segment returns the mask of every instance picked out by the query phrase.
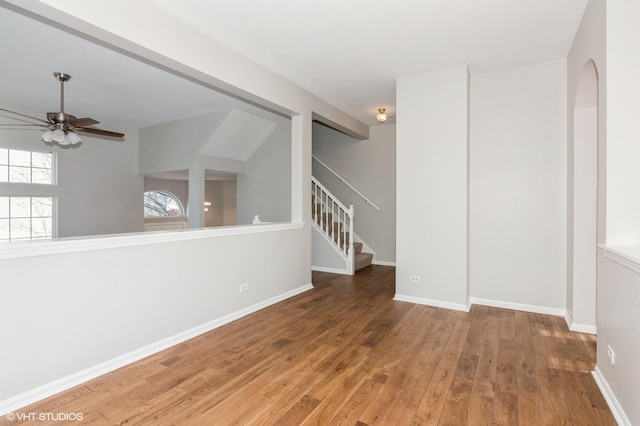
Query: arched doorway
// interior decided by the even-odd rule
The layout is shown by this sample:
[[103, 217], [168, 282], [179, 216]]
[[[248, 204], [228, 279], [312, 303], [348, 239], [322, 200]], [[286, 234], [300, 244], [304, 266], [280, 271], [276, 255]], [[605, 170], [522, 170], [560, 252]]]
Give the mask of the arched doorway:
[[573, 116], [573, 139], [572, 150], [569, 154], [569, 186], [568, 190], [569, 210], [569, 232], [568, 247], [569, 287], [567, 304], [572, 327], [576, 331], [595, 332], [596, 322], [596, 257], [598, 238], [598, 76], [595, 63], [590, 59], [584, 66], [576, 95]]

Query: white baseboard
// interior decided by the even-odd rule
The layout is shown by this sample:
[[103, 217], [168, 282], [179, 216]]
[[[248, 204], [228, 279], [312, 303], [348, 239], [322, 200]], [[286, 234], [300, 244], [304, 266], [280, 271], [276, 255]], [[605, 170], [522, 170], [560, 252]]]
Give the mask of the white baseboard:
[[301, 287], [271, 298], [182, 332], [86, 369], [38, 387], [7, 399], [0, 401], [0, 415], [4, 415], [83, 383], [154, 354], [243, 317], [301, 293], [313, 289], [313, 283]]
[[600, 369], [596, 366], [592, 374], [597, 385], [604, 397], [618, 424], [624, 426], [631, 426], [631, 423], [618, 401], [603, 375]]
[[573, 320], [569, 312], [567, 311], [564, 317], [568, 327], [570, 330], [576, 332], [592, 334], [597, 335], [597, 326], [593, 325], [583, 324], [573, 322]]
[[521, 311], [565, 317], [566, 311], [563, 309], [534, 305], [523, 304], [512, 302], [501, 301], [474, 297], [470, 297], [469, 302], [470, 306], [474, 304]]
[[340, 274], [347, 275], [349, 275], [347, 269], [330, 268], [319, 266], [313, 266], [311, 267], [312, 271], [324, 272]]
[[391, 266], [395, 267], [396, 265], [396, 263], [394, 262], [377, 260], [373, 259], [375, 260], [371, 263], [375, 265], [387, 266]]
[[449, 309], [467, 312], [469, 311], [469, 306], [462, 304], [432, 299], [398, 294], [396, 293], [393, 300], [412, 303], [431, 306]]

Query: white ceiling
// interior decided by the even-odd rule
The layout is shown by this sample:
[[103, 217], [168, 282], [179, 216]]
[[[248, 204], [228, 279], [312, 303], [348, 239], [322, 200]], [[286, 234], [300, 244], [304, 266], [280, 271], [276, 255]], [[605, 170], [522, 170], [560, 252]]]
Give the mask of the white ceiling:
[[[367, 124], [374, 125], [376, 108], [383, 107], [395, 112], [395, 78], [468, 63], [470, 73], [474, 74], [566, 57], [588, 0], [400, 0], [395, 2], [378, 0], [324, 0], [320, 2], [284, 0], [140, 0], [152, 4], [254, 61], [292, 81]], [[58, 86], [51, 74], [56, 70], [73, 75], [66, 87], [65, 111], [75, 115], [92, 117], [102, 122], [101, 127], [117, 131], [119, 126], [137, 129], [230, 106], [256, 113], [253, 107], [113, 51], [0, 7], [0, 104], [18, 105], [37, 111], [58, 111]]]
[[368, 124], [375, 124], [376, 108], [386, 107], [393, 113], [395, 109], [395, 78], [468, 63], [470, 73], [474, 74], [566, 57], [588, 0], [326, 0], [319, 1], [265, 0], [146, 0], [237, 52], [307, 89], [321, 98]]

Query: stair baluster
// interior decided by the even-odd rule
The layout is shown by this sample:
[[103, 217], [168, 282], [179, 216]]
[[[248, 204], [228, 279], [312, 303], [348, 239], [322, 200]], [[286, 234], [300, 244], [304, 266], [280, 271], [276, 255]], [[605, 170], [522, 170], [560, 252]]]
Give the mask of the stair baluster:
[[347, 257], [347, 269], [350, 274], [354, 274], [355, 256], [353, 245], [353, 226], [354, 209], [352, 205], [348, 208], [333, 197], [327, 189], [314, 178], [312, 178], [312, 218], [316, 225], [320, 227], [321, 232], [325, 234], [329, 240], [333, 242], [340, 252]]

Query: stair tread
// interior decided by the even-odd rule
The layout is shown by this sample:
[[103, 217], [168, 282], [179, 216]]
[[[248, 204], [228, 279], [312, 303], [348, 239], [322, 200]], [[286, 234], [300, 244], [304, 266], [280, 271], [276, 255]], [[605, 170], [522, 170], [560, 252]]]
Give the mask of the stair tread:
[[355, 271], [357, 271], [366, 267], [370, 266], [372, 264], [373, 254], [371, 253], [359, 253], [355, 255]]

